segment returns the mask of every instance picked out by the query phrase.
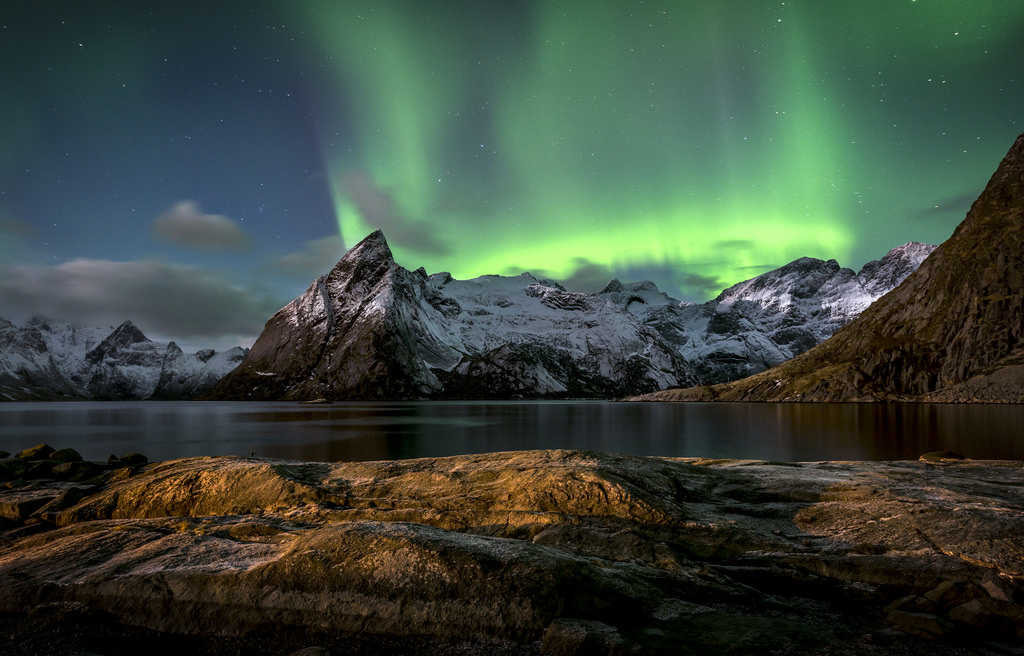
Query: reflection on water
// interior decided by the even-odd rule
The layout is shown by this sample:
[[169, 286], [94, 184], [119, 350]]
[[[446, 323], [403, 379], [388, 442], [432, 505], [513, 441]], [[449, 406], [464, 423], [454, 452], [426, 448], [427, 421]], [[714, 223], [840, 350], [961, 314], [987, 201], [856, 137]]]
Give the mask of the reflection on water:
[[786, 461], [914, 459], [926, 451], [951, 449], [973, 458], [1024, 459], [1024, 441], [1018, 438], [1024, 419], [1024, 405], [832, 404], [693, 404], [586, 402], [468, 402], [346, 403], [312, 406], [289, 403], [139, 402], [85, 403], [0, 403], [0, 450], [14, 452], [40, 442], [76, 448], [88, 459], [105, 459], [107, 455], [139, 450], [154, 460], [189, 456], [234, 454], [323, 461], [389, 459], [542, 448], [588, 449], [650, 455], [764, 459]]

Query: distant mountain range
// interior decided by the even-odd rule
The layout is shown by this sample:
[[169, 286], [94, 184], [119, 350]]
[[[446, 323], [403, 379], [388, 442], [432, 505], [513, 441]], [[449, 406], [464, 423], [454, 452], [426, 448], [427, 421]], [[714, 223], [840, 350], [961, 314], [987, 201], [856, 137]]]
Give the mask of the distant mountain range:
[[128, 320], [116, 328], [85, 328], [37, 319], [20, 325], [0, 318], [0, 400], [55, 400], [88, 399], [94, 400], [191, 399], [201, 394], [242, 361], [248, 349], [237, 347], [218, 353], [210, 348], [186, 355], [173, 341], [165, 344], [151, 341]]
[[772, 369], [733, 383], [660, 392], [644, 398], [652, 400], [828, 401], [1024, 402], [1024, 135], [1019, 136], [958, 228], [904, 283], [872, 305], [824, 343]]
[[376, 231], [350, 250], [329, 273], [315, 280], [308, 290], [273, 316], [241, 365], [216, 385], [206, 399], [439, 399], [608, 398], [735, 379], [771, 367], [819, 343], [914, 271], [935, 246], [911, 243], [893, 250], [856, 273], [831, 261], [804, 258], [725, 290], [718, 298], [703, 304], [682, 303], [665, 295], [651, 282], [625, 284], [613, 280], [603, 290], [590, 294], [569, 292], [555, 282], [524, 274], [515, 277], [487, 276], [461, 282], [444, 273], [429, 275], [422, 269], [412, 272], [396, 264], [382, 232]]

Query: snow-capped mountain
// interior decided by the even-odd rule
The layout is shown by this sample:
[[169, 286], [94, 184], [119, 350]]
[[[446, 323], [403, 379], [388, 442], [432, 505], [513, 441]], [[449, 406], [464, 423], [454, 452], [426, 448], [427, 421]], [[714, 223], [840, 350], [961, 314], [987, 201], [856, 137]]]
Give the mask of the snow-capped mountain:
[[194, 398], [208, 389], [243, 359], [248, 350], [238, 347], [219, 353], [209, 349], [186, 355], [173, 341], [166, 344], [151, 341], [128, 320], [116, 328], [79, 328], [72, 325], [37, 319], [19, 325], [0, 318], [0, 400], [49, 400], [74, 399], [114, 400]]
[[831, 336], [836, 330], [852, 320], [876, 300], [897, 286], [920, 265], [937, 246], [912, 242], [892, 250], [882, 258], [865, 264], [859, 272], [840, 267], [836, 261], [802, 258], [725, 290], [716, 298], [704, 304], [683, 306], [666, 313], [658, 320], [659, 330], [675, 343], [704, 384], [735, 380], [764, 370], [800, 354]]
[[516, 277], [488, 276], [462, 281], [443, 273], [428, 276], [422, 268], [412, 272], [396, 264], [382, 232], [376, 231], [350, 250], [327, 275], [318, 278], [306, 292], [272, 317], [245, 360], [210, 392], [209, 398], [236, 399], [603, 398], [735, 378], [766, 368], [822, 341], [917, 266], [933, 247], [921, 244], [902, 246], [856, 273], [833, 262], [805, 258], [726, 290], [717, 299], [701, 305], [677, 302], [649, 282], [625, 284], [614, 280], [596, 294], [570, 293], [556, 283], [524, 274]]
[[350, 250], [328, 274], [316, 280], [306, 292], [273, 316], [241, 366], [226, 377], [211, 391], [210, 398], [269, 399], [553, 398], [574, 397], [615, 397], [634, 389], [657, 389], [696, 382], [683, 358], [651, 328], [610, 295], [575, 294], [527, 274], [516, 277], [488, 276], [461, 282], [444, 273], [428, 276], [422, 268], [412, 273], [396, 264], [382, 232], [376, 231]]

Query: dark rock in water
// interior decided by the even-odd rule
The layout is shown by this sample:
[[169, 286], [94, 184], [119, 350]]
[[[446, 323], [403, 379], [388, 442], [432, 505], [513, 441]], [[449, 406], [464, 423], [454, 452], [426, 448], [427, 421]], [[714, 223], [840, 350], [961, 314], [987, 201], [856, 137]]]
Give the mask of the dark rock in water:
[[122, 466], [127, 466], [131, 467], [148, 464], [148, 458], [142, 454], [134, 452], [123, 454], [119, 459], [119, 461]]
[[929, 461], [956, 460], [963, 460], [965, 457], [961, 454], [948, 450], [942, 451], [934, 451], [925, 453], [920, 456], [918, 460]]
[[27, 461], [34, 461], [46, 459], [56, 450], [47, 444], [43, 443], [23, 450], [17, 454], [17, 457]]
[[1022, 536], [1024, 532], [1024, 469], [1017, 463], [964, 460], [798, 464], [639, 457], [568, 451], [537, 451], [363, 463], [317, 463], [229, 457], [195, 458], [151, 464], [131, 476], [73, 493], [54, 480], [43, 488], [0, 491], [8, 521], [23, 522], [36, 511], [49, 531], [0, 535], [0, 617], [54, 604], [82, 604], [123, 624], [178, 636], [201, 635], [206, 640], [278, 633], [253, 647], [252, 653], [289, 653], [309, 644], [346, 654], [355, 640], [370, 653], [461, 653], [546, 654], [805, 653], [979, 654], [963, 645], [1007, 651], [1024, 639]]
[[831, 338], [806, 353], [765, 372], [738, 381], [717, 386], [661, 392], [646, 398], [654, 400], [794, 401], [859, 401], [1024, 402], [1024, 135], [1019, 136], [960, 225], [899, 287], [881, 298]]
[[78, 462], [83, 460], [82, 456], [75, 449], [69, 448], [65, 448], [54, 451], [48, 455], [48, 459], [57, 460], [63, 462]]

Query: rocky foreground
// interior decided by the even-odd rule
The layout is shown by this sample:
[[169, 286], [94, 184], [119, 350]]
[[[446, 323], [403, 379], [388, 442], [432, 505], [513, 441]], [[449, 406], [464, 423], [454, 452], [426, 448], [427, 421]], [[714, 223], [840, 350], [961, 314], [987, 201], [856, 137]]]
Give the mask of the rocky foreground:
[[41, 448], [0, 462], [0, 634], [3, 653], [100, 654], [161, 653], [368, 654], [708, 654], [1011, 654], [1024, 650], [1024, 469], [1019, 462], [934, 459], [911, 462], [782, 463], [642, 457], [571, 451], [532, 451], [386, 462], [318, 463], [232, 457], [193, 458], [150, 464], [135, 456], [76, 466], [73, 454]]

